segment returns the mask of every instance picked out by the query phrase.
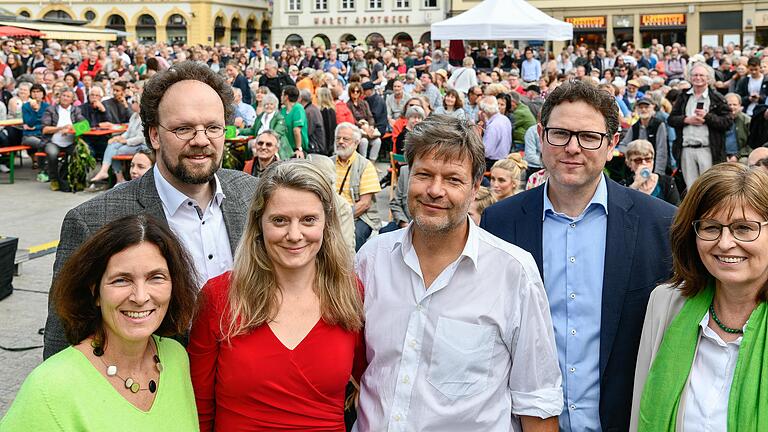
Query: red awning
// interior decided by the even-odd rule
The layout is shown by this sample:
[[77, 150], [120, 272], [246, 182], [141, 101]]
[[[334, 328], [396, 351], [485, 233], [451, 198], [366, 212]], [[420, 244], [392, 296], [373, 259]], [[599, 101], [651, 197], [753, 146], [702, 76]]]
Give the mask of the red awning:
[[16, 27], [10, 26], [0, 26], [0, 37], [38, 37], [43, 36], [43, 33], [33, 30]]

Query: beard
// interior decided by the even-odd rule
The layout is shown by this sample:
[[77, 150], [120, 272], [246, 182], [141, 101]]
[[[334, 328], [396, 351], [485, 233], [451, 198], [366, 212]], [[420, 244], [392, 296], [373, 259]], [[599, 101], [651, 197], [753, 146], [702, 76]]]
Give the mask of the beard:
[[[188, 184], [203, 184], [208, 183], [212, 180], [220, 165], [222, 160], [223, 154], [216, 158], [215, 151], [207, 148], [202, 151], [194, 152], [188, 151], [179, 155], [175, 161], [165, 152], [160, 151], [160, 156], [169, 172], [176, 178], [182, 182]], [[210, 166], [206, 168], [202, 167], [197, 170], [190, 169], [186, 163], [185, 156], [196, 155], [200, 155], [213, 156]]]
[[351, 156], [356, 150], [356, 145], [351, 145], [347, 148], [342, 148], [337, 146], [336, 148], [336, 152], [337, 156], [338, 156], [345, 160]]
[[418, 210], [419, 205], [416, 201], [412, 207], [410, 201], [408, 206], [416, 210], [413, 214], [413, 221], [416, 228], [426, 234], [437, 235], [443, 235], [448, 234], [456, 228], [462, 225], [466, 220], [469, 209], [471, 204], [474, 199], [474, 194], [470, 194], [466, 201], [458, 203], [448, 210], [443, 217], [432, 217], [426, 216]]

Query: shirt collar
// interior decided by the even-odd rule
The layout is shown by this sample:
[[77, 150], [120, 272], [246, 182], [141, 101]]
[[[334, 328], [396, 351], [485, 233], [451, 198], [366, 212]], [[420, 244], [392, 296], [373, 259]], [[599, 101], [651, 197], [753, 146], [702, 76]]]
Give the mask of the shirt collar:
[[[457, 260], [458, 261], [465, 257], [471, 260], [476, 271], [478, 267], [479, 233], [479, 227], [467, 216], [467, 221], [469, 225], [469, 232], [463, 249]], [[404, 258], [413, 248], [412, 238], [414, 221], [411, 221], [406, 229], [400, 230], [400, 236], [393, 244], [391, 251], [394, 252], [399, 248]]]
[[[712, 329], [708, 326], [710, 319], [710, 314], [708, 310], [704, 315], [702, 319], [699, 323], [701, 329], [702, 335], [712, 340], [720, 346], [726, 346], [729, 344], [727, 342], [723, 341], [721, 337]], [[743, 333], [742, 335], [734, 341], [729, 342], [739, 347], [743, 339]], [[742, 332], [746, 331], [747, 326], [748, 322], [742, 327]]]
[[[607, 190], [607, 183], [603, 174], [601, 178], [596, 190], [592, 198], [585, 208], [580, 216], [574, 219], [581, 219], [589, 208], [594, 205], [601, 206], [607, 215], [608, 211], [607, 202], [608, 197]], [[554, 214], [558, 214], [555, 210], [548, 196], [548, 188], [549, 180], [547, 180], [544, 185], [544, 189], [543, 193], [544, 199], [544, 203], [542, 217], [542, 222], [545, 218], [548, 211]]]
[[[708, 98], [709, 91], [709, 87], [707, 87], [702, 94], [702, 98]], [[694, 90], [692, 86], [686, 93], [690, 95], [692, 95], [694, 94]]]
[[[153, 170], [156, 189], [161, 200], [168, 210], [170, 216], [174, 216], [180, 207], [188, 200], [195, 201], [188, 197], [174, 187], [167, 181], [159, 170], [156, 163]], [[213, 199], [219, 207], [225, 197], [218, 176], [214, 174], [215, 191]]]

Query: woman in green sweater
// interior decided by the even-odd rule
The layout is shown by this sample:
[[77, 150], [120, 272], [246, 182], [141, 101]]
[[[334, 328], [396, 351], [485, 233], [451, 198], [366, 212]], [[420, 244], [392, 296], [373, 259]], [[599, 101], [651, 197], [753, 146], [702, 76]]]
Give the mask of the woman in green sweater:
[[0, 431], [195, 431], [199, 428], [187, 356], [183, 346], [167, 336], [185, 333], [193, 315], [197, 288], [191, 259], [170, 230], [149, 216], [137, 215], [122, 218], [106, 225], [80, 247], [64, 264], [52, 292], [52, 298], [71, 346], [46, 360], [27, 377], [5, 417], [0, 422]]

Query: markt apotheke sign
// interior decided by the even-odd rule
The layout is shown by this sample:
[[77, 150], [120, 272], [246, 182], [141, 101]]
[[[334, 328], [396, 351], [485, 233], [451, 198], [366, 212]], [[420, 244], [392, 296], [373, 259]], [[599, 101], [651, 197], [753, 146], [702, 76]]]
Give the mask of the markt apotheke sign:
[[354, 17], [356, 18], [346, 17], [314, 17], [314, 25], [346, 25], [354, 23], [359, 25], [370, 24], [382, 24], [387, 25], [408, 24], [410, 23], [409, 16], [389, 16], [373, 15], [375, 16]]

